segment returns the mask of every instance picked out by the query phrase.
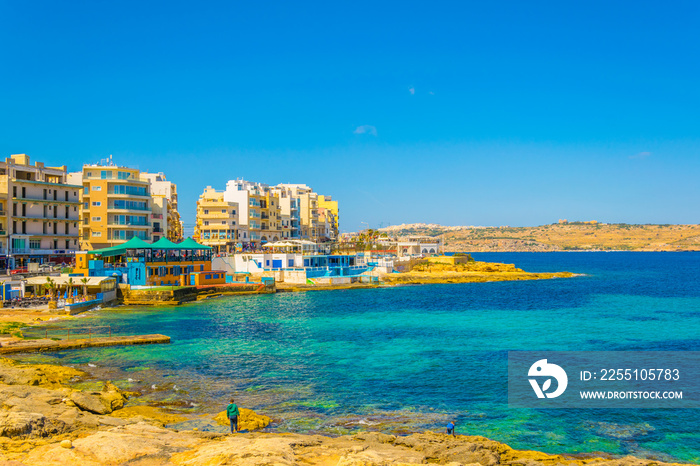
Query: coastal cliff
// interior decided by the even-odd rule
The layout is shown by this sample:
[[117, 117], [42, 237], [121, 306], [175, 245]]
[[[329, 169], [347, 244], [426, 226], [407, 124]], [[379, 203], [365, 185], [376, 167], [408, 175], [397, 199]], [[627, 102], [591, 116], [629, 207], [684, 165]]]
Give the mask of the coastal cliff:
[[387, 227], [379, 230], [391, 236], [400, 236], [423, 235], [441, 237], [444, 243], [445, 251], [492, 252], [543, 252], [566, 251], [695, 251], [700, 250], [700, 225], [649, 225], [607, 224], [594, 221], [584, 222], [563, 222], [562, 223], [529, 227], [517, 227], [445, 226], [433, 224], [412, 224]]
[[[269, 425], [270, 419], [245, 409], [241, 412], [243, 433], [236, 434], [170, 429], [164, 426], [183, 420], [156, 407], [138, 405], [138, 394], [125, 392], [108, 381], [98, 393], [71, 389], [66, 383], [85, 374], [72, 368], [42, 365], [22, 365], [6, 359], [0, 359], [0, 399], [4, 400], [0, 408], [0, 465], [25, 466], [78, 464], [91, 466], [123, 464], [140, 465], [335, 465], [342, 466], [442, 464], [451, 465], [557, 465], [662, 466], [668, 463], [631, 457], [617, 458], [601, 453], [586, 455], [553, 455], [540, 452], [514, 449], [504, 444], [477, 436], [459, 435], [452, 437], [442, 433], [426, 432], [403, 436], [388, 435], [380, 432], [362, 432], [354, 435], [335, 437], [282, 433], [252, 432]], [[226, 425], [224, 413], [209, 415], [220, 424]]]

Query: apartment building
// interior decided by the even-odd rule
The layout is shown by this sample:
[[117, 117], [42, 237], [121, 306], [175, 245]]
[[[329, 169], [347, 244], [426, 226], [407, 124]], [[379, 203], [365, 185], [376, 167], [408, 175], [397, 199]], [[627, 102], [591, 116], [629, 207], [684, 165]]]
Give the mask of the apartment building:
[[[297, 234], [299, 238], [317, 242], [333, 240], [337, 237], [339, 229], [338, 214], [338, 202], [332, 200], [331, 196], [318, 195], [308, 186], [304, 184], [279, 184], [271, 189], [284, 193], [284, 195], [280, 194], [281, 199], [289, 198], [290, 205], [294, 205], [297, 210], [295, 213], [296, 217], [289, 217], [290, 225], [290, 230], [297, 230], [292, 233]], [[287, 219], [286, 199], [285, 202], [284, 218]], [[289, 207], [290, 215], [293, 210]]]
[[279, 199], [280, 209], [280, 217], [281, 235], [282, 239], [300, 239], [300, 220], [299, 199], [293, 196], [293, 190], [290, 188], [286, 188], [278, 185], [271, 188], [272, 192], [276, 193]]
[[200, 243], [214, 248], [214, 253], [235, 252], [239, 235], [238, 229], [239, 225], [239, 210], [237, 202], [228, 202], [224, 200], [224, 192], [215, 190], [211, 186], [207, 186], [197, 202], [197, 209], [194, 239]]
[[30, 163], [30, 157], [25, 154], [14, 154], [0, 164], [0, 268], [23, 268], [29, 263], [70, 263], [74, 252], [79, 249], [79, 235], [80, 205], [79, 192], [82, 187], [68, 183], [66, 167], [47, 167], [41, 162]]
[[239, 209], [239, 241], [244, 249], [256, 249], [268, 242], [279, 241], [282, 237], [282, 219], [279, 195], [271, 190], [269, 186], [265, 184], [246, 181], [241, 179], [228, 181], [224, 195], [224, 201], [236, 203]]
[[162, 237], [166, 237], [169, 241], [180, 242], [183, 238], [183, 227], [178, 208], [177, 184], [167, 180], [165, 175], [161, 172], [157, 173], [140, 172], [140, 179], [150, 183], [150, 189], [153, 202], [153, 210], [152, 214], [153, 224], [153, 241], [156, 241]]
[[336, 239], [339, 234], [339, 212], [338, 201], [333, 201], [331, 196], [321, 195], [317, 195], [318, 203], [318, 208], [324, 210], [323, 215], [326, 218], [331, 222], [329, 233], [329, 235], [325, 235], [330, 239]]
[[119, 245], [135, 237], [148, 241], [152, 240], [153, 232], [153, 201], [151, 195], [149, 181], [141, 179], [140, 170], [108, 164], [109, 165], [84, 165], [82, 171], [70, 174], [71, 183], [82, 185], [81, 203], [82, 201], [81, 249], [90, 250]]

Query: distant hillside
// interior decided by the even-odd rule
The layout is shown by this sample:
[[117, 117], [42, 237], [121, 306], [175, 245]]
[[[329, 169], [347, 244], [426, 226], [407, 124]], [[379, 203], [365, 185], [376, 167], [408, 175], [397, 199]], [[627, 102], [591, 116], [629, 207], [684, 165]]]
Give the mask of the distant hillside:
[[446, 251], [469, 251], [478, 252], [501, 251], [536, 251], [595, 250], [662, 251], [677, 251], [700, 250], [700, 225], [640, 225], [588, 223], [575, 222], [532, 227], [446, 227], [434, 224], [410, 224], [386, 227], [379, 231], [385, 231], [392, 236], [422, 235], [443, 237]]

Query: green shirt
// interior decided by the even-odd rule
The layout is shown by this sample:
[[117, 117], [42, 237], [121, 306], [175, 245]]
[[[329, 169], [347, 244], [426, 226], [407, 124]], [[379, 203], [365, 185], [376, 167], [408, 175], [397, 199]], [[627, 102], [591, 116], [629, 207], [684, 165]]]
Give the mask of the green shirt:
[[228, 405], [227, 410], [227, 417], [230, 418], [237, 416], [239, 416], [239, 410], [236, 404], [232, 403]]

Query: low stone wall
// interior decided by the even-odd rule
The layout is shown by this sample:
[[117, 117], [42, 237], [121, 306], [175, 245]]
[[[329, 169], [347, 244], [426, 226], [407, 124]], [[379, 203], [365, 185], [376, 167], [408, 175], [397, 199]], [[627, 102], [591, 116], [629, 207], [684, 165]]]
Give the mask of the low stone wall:
[[128, 289], [122, 290], [124, 299], [124, 304], [129, 305], [177, 305], [186, 302], [195, 301], [197, 298], [197, 289], [194, 287], [185, 287], [183, 288], [161, 289], [157, 288], [153, 289]]
[[274, 293], [276, 290], [274, 283], [266, 285], [262, 283], [226, 283], [228, 284], [208, 285], [196, 287], [187, 287], [164, 289], [157, 287], [153, 289], [122, 289], [124, 304], [129, 305], [164, 306], [177, 305], [220, 295], [247, 294], [255, 294]]

